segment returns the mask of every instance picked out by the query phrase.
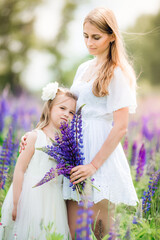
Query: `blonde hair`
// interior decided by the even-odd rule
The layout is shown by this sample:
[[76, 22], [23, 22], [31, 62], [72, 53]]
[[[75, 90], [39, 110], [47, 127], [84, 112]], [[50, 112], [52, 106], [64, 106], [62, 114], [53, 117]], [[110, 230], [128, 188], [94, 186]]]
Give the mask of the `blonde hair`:
[[84, 20], [84, 24], [83, 25], [88, 22], [92, 24], [98, 29], [102, 32], [114, 36], [114, 41], [110, 42], [108, 54], [106, 58], [106, 60], [102, 65], [98, 72], [97, 77], [94, 82], [93, 85], [92, 91], [95, 96], [100, 97], [104, 96], [109, 94], [108, 90], [108, 86], [113, 76], [115, 67], [118, 66], [120, 67], [129, 80], [129, 82], [130, 86], [134, 89], [136, 85], [136, 77], [133, 69], [127, 57], [123, 43], [122, 38], [119, 31], [116, 19], [114, 14], [110, 9], [104, 8], [95, 8], [88, 14]]
[[58, 96], [64, 94], [64, 96], [66, 96], [75, 100], [76, 102], [77, 100], [77, 99], [76, 95], [72, 94], [67, 88], [58, 88], [58, 90], [56, 96], [53, 100], [49, 100], [44, 104], [40, 119], [40, 120], [37, 125], [36, 128], [38, 129], [42, 129], [49, 124], [50, 118], [50, 112], [52, 108], [52, 107], [54, 104], [57, 97]]

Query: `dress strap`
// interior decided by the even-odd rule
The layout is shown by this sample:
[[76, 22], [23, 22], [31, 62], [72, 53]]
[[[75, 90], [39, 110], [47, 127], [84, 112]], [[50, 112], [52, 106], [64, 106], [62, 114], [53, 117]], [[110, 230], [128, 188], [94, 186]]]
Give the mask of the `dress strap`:
[[36, 148], [39, 148], [44, 147], [48, 145], [47, 138], [46, 134], [40, 129], [35, 129], [35, 130], [37, 133], [37, 139], [35, 145]]

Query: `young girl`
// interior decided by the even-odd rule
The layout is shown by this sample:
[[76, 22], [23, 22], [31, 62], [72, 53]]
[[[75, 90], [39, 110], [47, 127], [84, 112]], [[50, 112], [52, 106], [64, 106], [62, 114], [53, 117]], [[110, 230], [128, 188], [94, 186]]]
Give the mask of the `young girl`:
[[42, 113], [40, 120], [35, 130], [30, 133], [27, 139], [27, 144], [24, 151], [19, 156], [15, 168], [13, 182], [4, 201], [2, 208], [2, 217], [1, 221], [3, 225], [0, 229], [0, 239], [9, 240], [13, 240], [15, 233], [18, 240], [42, 240], [46, 239], [46, 233], [44, 227], [46, 227], [53, 223], [51, 230], [51, 232], [55, 232], [64, 235], [64, 239], [70, 239], [70, 236], [67, 219], [67, 215], [65, 203], [63, 199], [61, 186], [62, 184], [62, 179], [60, 176], [40, 187], [33, 188], [33, 186], [41, 180], [46, 172], [52, 167], [56, 168], [56, 162], [50, 160], [48, 154], [36, 149], [46, 146], [50, 143], [50, 139], [54, 139], [56, 131], [59, 129], [61, 122], [71, 120], [75, 112], [77, 98], [67, 90], [59, 88], [58, 87], [57, 83], [50, 83], [43, 91], [42, 99], [46, 101]]

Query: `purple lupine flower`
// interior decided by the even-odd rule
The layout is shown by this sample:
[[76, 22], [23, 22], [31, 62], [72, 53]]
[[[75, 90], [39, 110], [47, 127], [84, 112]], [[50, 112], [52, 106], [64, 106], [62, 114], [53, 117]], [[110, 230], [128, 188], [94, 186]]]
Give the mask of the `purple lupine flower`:
[[3, 130], [4, 126], [5, 118], [8, 112], [8, 106], [6, 105], [8, 105], [5, 98], [3, 96], [2, 99], [0, 101], [0, 134]]
[[115, 231], [115, 229], [111, 229], [109, 232], [109, 236], [107, 240], [113, 240], [118, 239], [116, 240], [121, 239], [116, 237], [120, 237], [120, 234]]
[[31, 129], [32, 124], [34, 126], [38, 120], [39, 118], [39, 114], [37, 109], [36, 108], [28, 109], [30, 110], [25, 110], [21, 108], [19, 108], [19, 123], [22, 128], [26, 131], [29, 131], [27, 130]]
[[126, 155], [127, 155], [128, 151], [128, 137], [126, 136], [123, 144], [123, 148]]
[[145, 163], [146, 163], [146, 152], [144, 144], [143, 143], [140, 149], [137, 162], [136, 175], [136, 181], [139, 181], [141, 176], [143, 175]]
[[14, 132], [17, 130], [18, 124], [18, 109], [17, 109], [13, 112], [11, 122], [11, 126]]
[[84, 200], [79, 202], [79, 206], [81, 207], [78, 211], [77, 213], [79, 218], [77, 220], [78, 228], [76, 230], [76, 239], [83, 240], [81, 239], [91, 240], [91, 225], [93, 220], [92, 219], [93, 211], [90, 209], [93, 205], [93, 203], [87, 200], [88, 201]]
[[157, 139], [156, 148], [156, 152], [159, 152], [160, 150], [160, 130], [158, 130], [157, 133]]
[[8, 134], [5, 140], [4, 140], [0, 156], [0, 184], [1, 182], [0, 188], [4, 189], [4, 187], [6, 180], [8, 172], [9, 169], [13, 169], [14, 166], [16, 161], [15, 160], [15, 153], [17, 153], [18, 149], [18, 143], [13, 143], [13, 138], [12, 140], [13, 134], [12, 126], [11, 128], [10, 126]]
[[152, 177], [150, 177], [150, 179], [148, 187], [148, 191], [144, 191], [142, 199], [142, 208], [145, 213], [146, 213], [150, 210], [152, 202], [152, 199], [155, 194], [156, 190], [157, 190], [159, 185], [160, 185], [160, 170], [156, 171], [153, 175], [152, 173]]
[[134, 141], [132, 146], [132, 150], [131, 161], [131, 166], [134, 166], [136, 161], [137, 147], [137, 143], [138, 142]]
[[153, 149], [149, 149], [148, 156], [147, 166], [146, 170], [146, 174], [150, 176], [151, 176], [154, 171], [155, 171], [156, 163], [155, 154], [155, 150]]
[[140, 199], [139, 203], [135, 216], [133, 218], [132, 222], [133, 224], [137, 224], [142, 221], [142, 199]]
[[118, 215], [116, 218], [116, 219], [114, 223], [109, 232], [109, 236], [108, 240], [116, 240], [114, 239], [119, 240], [121, 239], [119, 238], [121, 235], [119, 233], [120, 220], [120, 216]]
[[[80, 165], [82, 165], [84, 159], [82, 150], [83, 148], [82, 121], [81, 110], [83, 106], [77, 111], [77, 112], [74, 116], [70, 124], [66, 122], [63, 122], [60, 127], [60, 134], [58, 133], [56, 134], [55, 141], [53, 141], [51, 146], [49, 146], [38, 149], [43, 151], [46, 153], [51, 157], [57, 161], [57, 165], [55, 170], [57, 174], [58, 175], [62, 175], [61, 174], [67, 178], [70, 179], [70, 172], [73, 167]], [[51, 172], [46, 173], [44, 178], [38, 183], [34, 187], [39, 186], [53, 179], [55, 176], [54, 170], [52, 168]], [[81, 194], [85, 184], [86, 180], [73, 186], [73, 183], [70, 184], [73, 190], [76, 190]]]
[[142, 122], [143, 120], [142, 131], [142, 135], [147, 139], [150, 141], [151, 141], [154, 136], [154, 132], [153, 131], [149, 131], [147, 124], [148, 124], [149, 118], [145, 117], [143, 117]]
[[129, 226], [128, 227], [126, 233], [124, 237], [124, 239], [129, 240], [131, 240], [131, 236], [130, 233], [131, 235], [131, 230]]
[[138, 224], [137, 217], [135, 216], [134, 215], [132, 223], [134, 224]]

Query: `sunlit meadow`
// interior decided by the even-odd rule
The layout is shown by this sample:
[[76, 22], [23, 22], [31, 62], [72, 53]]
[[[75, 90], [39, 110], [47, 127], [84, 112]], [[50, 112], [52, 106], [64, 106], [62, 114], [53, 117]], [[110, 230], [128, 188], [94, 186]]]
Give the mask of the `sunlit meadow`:
[[[132, 207], [121, 204], [116, 207], [116, 213], [114, 223], [108, 235], [102, 238], [103, 239], [113, 240], [118, 239], [136, 240], [140, 239], [147, 240], [156, 240], [160, 239], [160, 166], [160, 106], [158, 106], [160, 98], [151, 96], [147, 98], [143, 96], [139, 101], [139, 107], [136, 115], [132, 116], [129, 123], [128, 132], [126, 136], [122, 141], [123, 147], [129, 163], [135, 188], [137, 192], [139, 200], [139, 205], [136, 207]], [[41, 108], [41, 104], [35, 99], [24, 94], [17, 98], [12, 97], [5, 92], [2, 93], [0, 100], [0, 209], [11, 183], [15, 164], [18, 155], [19, 143], [21, 137], [25, 132], [34, 128], [39, 119]], [[79, 216], [78, 220], [77, 239], [96, 239], [91, 231], [90, 226], [92, 213], [90, 210], [91, 204], [86, 202], [86, 200], [80, 203], [82, 209], [77, 213]], [[46, 226], [46, 239], [65, 239], [64, 237], [56, 234], [50, 233], [50, 226]], [[5, 227], [1, 222], [0, 227]]]

